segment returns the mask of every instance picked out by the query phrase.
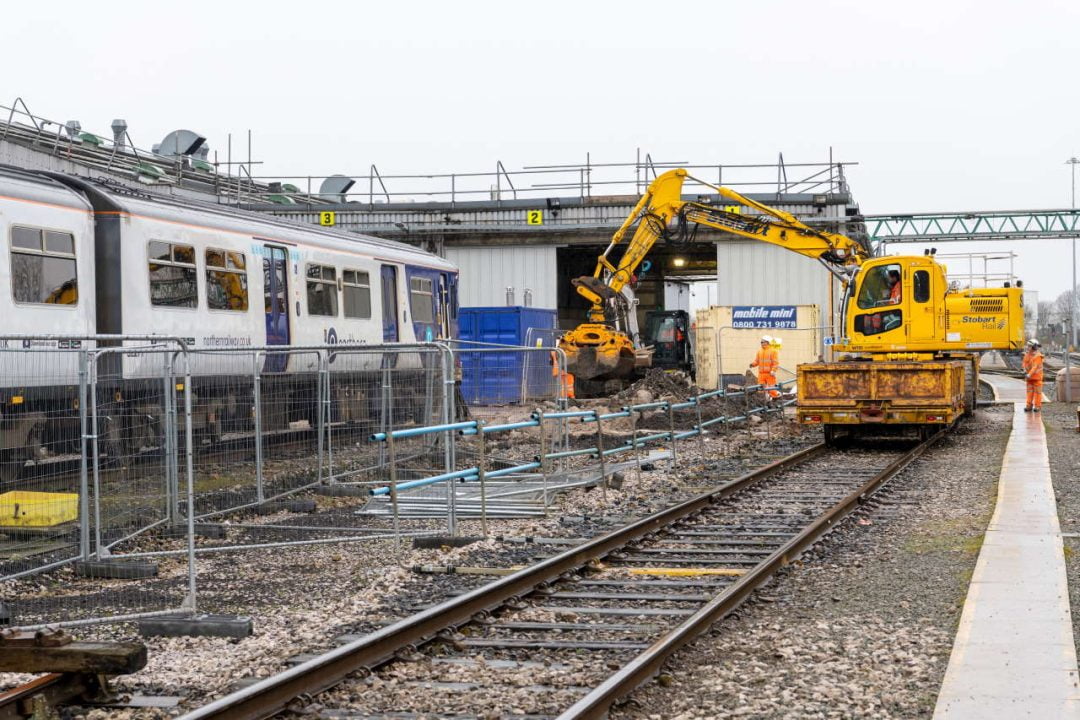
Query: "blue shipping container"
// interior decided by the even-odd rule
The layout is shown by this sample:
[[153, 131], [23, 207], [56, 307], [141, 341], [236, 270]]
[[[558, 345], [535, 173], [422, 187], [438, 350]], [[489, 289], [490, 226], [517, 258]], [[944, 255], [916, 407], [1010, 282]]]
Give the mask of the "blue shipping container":
[[[462, 371], [462, 393], [467, 404], [491, 405], [523, 402], [531, 398], [552, 397], [556, 380], [552, 375], [549, 354], [541, 352], [505, 351], [469, 352], [469, 345], [460, 348]], [[461, 340], [523, 347], [530, 340], [534, 348], [539, 340], [543, 347], [553, 347], [557, 334], [549, 331], [557, 327], [557, 310], [518, 306], [460, 308], [459, 329]], [[530, 338], [529, 328], [544, 329]]]

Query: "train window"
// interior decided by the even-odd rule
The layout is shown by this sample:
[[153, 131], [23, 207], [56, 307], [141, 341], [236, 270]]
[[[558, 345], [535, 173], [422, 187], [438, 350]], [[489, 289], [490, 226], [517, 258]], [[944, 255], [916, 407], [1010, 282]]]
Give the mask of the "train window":
[[915, 302], [924, 303], [930, 299], [930, 275], [928, 271], [924, 270], [919, 270], [914, 272], [913, 277], [913, 294]]
[[410, 281], [410, 305], [414, 322], [423, 323], [430, 323], [434, 322], [432, 282], [431, 278], [413, 277]]
[[248, 311], [248, 285], [243, 254], [210, 248], [205, 251], [207, 286], [207, 299], [208, 307], [213, 310]]
[[337, 296], [336, 271], [334, 267], [309, 264], [307, 268], [307, 303], [309, 315], [336, 317], [338, 313], [337, 308]]
[[198, 298], [197, 273], [195, 263], [195, 255], [193, 246], [176, 244], [151, 240], [148, 244], [150, 290], [151, 304], [157, 306], [196, 308]]
[[13, 227], [11, 237], [11, 280], [13, 296], [16, 302], [43, 304], [74, 305], [78, 302], [77, 276], [73, 234], [23, 227]]
[[858, 308], [867, 309], [882, 306], [899, 304], [901, 299], [901, 268], [899, 264], [890, 264], [872, 268], [866, 272], [862, 280], [858, 296]]
[[369, 273], [364, 271], [344, 269], [343, 274], [343, 294], [344, 316], [348, 318], [371, 318], [371, 295]]

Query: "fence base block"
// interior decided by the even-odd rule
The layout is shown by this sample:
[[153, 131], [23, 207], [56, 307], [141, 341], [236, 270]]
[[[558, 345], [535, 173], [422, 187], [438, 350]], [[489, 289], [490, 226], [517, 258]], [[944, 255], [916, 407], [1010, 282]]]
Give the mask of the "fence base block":
[[138, 621], [139, 635], [146, 637], [215, 637], [246, 638], [253, 634], [253, 622], [250, 616], [204, 615], [170, 615], [148, 618]]
[[335, 497], [369, 497], [369, 488], [355, 485], [337, 484], [327, 484], [318, 486], [312, 489], [315, 493], [322, 496]]
[[463, 547], [474, 543], [483, 541], [485, 538], [478, 536], [424, 536], [424, 537], [413, 537], [413, 547], [416, 549], [437, 549], [445, 546], [453, 548]]
[[288, 500], [268, 502], [256, 507], [255, 512], [260, 515], [268, 515], [280, 512], [303, 513], [311, 513], [316, 511], [316, 502], [313, 500], [305, 500]]
[[93, 561], [79, 561], [74, 564], [74, 571], [77, 576], [96, 579], [144, 579], [158, 576], [158, 565], [154, 563], [119, 559], [108, 559]]
[[[194, 536], [211, 539], [221, 539], [225, 538], [226, 534], [224, 526], [216, 524], [195, 524], [194, 529]], [[187, 536], [187, 525], [176, 525], [165, 528], [162, 532], [163, 537], [168, 538], [183, 538]]]

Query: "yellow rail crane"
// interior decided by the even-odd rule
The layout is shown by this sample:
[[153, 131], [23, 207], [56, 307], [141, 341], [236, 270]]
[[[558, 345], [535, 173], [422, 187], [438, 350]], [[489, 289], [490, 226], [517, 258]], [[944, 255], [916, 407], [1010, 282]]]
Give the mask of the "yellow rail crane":
[[[980, 352], [991, 350], [1019, 350], [1024, 342], [1022, 287], [960, 289], [947, 281], [946, 268], [931, 255], [874, 257], [869, 245], [841, 234], [810, 227], [789, 213], [761, 204], [735, 191], [690, 177], [685, 169], [673, 169], [654, 180], [600, 257], [594, 276], [573, 280], [578, 292], [592, 303], [587, 322], [568, 332], [559, 340], [568, 357], [568, 371], [587, 380], [627, 377], [646, 361], [626, 330], [632, 310], [621, 291], [656, 241], [683, 242], [696, 224], [781, 247], [819, 261], [843, 284], [840, 337], [834, 338], [837, 361], [802, 364], [797, 368], [798, 422], [824, 425], [827, 442], [833, 442], [864, 428], [927, 434], [975, 410]], [[688, 178], [712, 189], [733, 205], [719, 206], [682, 199], [682, 186]], [[636, 225], [634, 232], [617, 265], [607, 258]]]

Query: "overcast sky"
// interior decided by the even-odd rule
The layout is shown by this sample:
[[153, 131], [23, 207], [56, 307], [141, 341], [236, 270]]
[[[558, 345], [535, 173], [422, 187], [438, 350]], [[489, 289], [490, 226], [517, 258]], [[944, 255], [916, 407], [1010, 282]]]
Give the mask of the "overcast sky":
[[[1069, 207], [1071, 201], [1069, 157], [1080, 153], [1080, 3], [1075, 0], [979, 1], [774, 0], [687, 2], [365, 2], [132, 2], [112, 0], [98, 4], [58, 2], [21, 3], [0, 22], [0, 104], [21, 95], [34, 113], [58, 120], [79, 119], [85, 128], [107, 134], [112, 118], [125, 117], [137, 145], [148, 147], [176, 127], [197, 130], [222, 154], [229, 131], [239, 141], [250, 127], [263, 174], [365, 173], [373, 162], [382, 173], [490, 171], [499, 159], [510, 169], [531, 165], [580, 162], [588, 151], [599, 162], [633, 162], [637, 147], [659, 159], [731, 164], [775, 161], [778, 151], [790, 162], [825, 161], [831, 145], [837, 159], [860, 163], [848, 171], [851, 188], [865, 213]], [[1069, 241], [1017, 244], [1018, 272], [1046, 298], [1069, 287]]]

